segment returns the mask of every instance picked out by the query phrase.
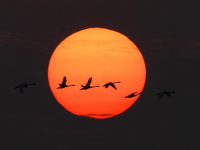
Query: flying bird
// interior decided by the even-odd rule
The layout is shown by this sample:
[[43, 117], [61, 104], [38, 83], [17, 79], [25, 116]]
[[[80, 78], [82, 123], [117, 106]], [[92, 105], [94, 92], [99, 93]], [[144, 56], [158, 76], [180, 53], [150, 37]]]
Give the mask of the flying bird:
[[90, 86], [90, 85], [92, 81], [92, 77], [90, 78], [89, 79], [86, 85], [85, 86], [81, 85], [82, 88], [79, 90], [85, 90], [90, 88], [99, 87], [98, 85], [96, 86]]
[[141, 94], [143, 93], [135, 92], [133, 93], [132, 93], [129, 95], [124, 98], [131, 98], [140, 94]]
[[67, 80], [65, 75], [63, 78], [63, 79], [62, 83], [58, 85], [61, 86], [56, 89], [66, 88], [64, 87], [76, 86], [74, 84], [72, 85], [66, 85]]
[[159, 100], [161, 100], [164, 94], [168, 95], [170, 98], [171, 96], [170, 92], [171, 93], [175, 93], [175, 91], [167, 92], [169, 91], [163, 91], [159, 93], [156, 94], [159, 95]]
[[103, 87], [108, 88], [110, 86], [111, 86], [116, 90], [117, 90], [116, 86], [113, 84], [118, 83], [122, 83], [118, 81], [119, 82], [109, 82], [103, 85]]
[[37, 85], [34, 83], [29, 84], [25, 83], [21, 83], [23, 84], [20, 84], [13, 89], [15, 89], [19, 88], [20, 95], [22, 93], [24, 88], [26, 88], [30, 85]]

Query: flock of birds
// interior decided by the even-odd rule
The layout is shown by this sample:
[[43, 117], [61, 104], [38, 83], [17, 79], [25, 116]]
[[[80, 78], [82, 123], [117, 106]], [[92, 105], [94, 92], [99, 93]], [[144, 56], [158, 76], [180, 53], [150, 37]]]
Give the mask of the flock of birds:
[[[90, 86], [90, 85], [92, 81], [92, 77], [90, 78], [89, 78], [87, 83], [84, 85], [86, 86], [82, 85], [80, 86], [83, 87], [79, 90], [85, 90], [96, 87], [100, 87], [98, 85], [96, 86]], [[76, 86], [74, 84], [72, 85], [66, 85], [67, 79], [66, 81], [66, 77], [65, 75], [61, 84], [58, 85], [60, 86], [56, 89], [63, 88], [72, 86]], [[109, 82], [103, 85], [103, 87], [108, 88], [110, 86], [114, 88], [116, 90], [117, 90], [116, 86], [113, 84], [118, 83], [122, 83], [118, 81], [119, 82]]]
[[[83, 87], [79, 90], [86, 90], [92, 88], [99, 87], [98, 85], [96, 86], [90, 86], [90, 85], [92, 81], [92, 77], [88, 79], [88, 82], [84, 85], [86, 86], [82, 85], [80, 86]], [[19, 88], [20, 95], [22, 93], [24, 88], [26, 88], [30, 85], [37, 85], [34, 83], [29, 84], [25, 83], [23, 83], [19, 85], [14, 88], [15, 89]], [[72, 85], [68, 85], [66, 84], [67, 80], [65, 75], [63, 78], [63, 80], [61, 84], [59, 84], [59, 87], [55, 89], [60, 89], [72, 86], [76, 86], [74, 84]], [[159, 100], [161, 100], [164, 94], [170, 97], [171, 97], [171, 93], [175, 93], [175, 91], [163, 91], [159, 93], [156, 94], [159, 95]], [[115, 85], [115, 83], [122, 83], [118, 81], [119, 82], [109, 82], [103, 85], [103, 87], [108, 88], [110, 86], [114, 88], [116, 91], [117, 89]], [[143, 93], [138, 92], [134, 92], [127, 96], [124, 97], [127, 98], [131, 98], [136, 96]]]

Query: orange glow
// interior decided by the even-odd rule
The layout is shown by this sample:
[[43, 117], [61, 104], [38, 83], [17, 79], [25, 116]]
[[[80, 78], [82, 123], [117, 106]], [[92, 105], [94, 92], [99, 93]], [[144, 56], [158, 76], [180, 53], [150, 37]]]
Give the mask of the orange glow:
[[[142, 92], [146, 78], [146, 69], [144, 60], [141, 53], [134, 43], [121, 33], [111, 30], [103, 28], [90, 28], [76, 32], [65, 39], [56, 47], [56, 48], [51, 57], [48, 68], [48, 79], [50, 88], [57, 101], [66, 109], [75, 115], [84, 116], [102, 119], [112, 117], [121, 113], [128, 109], [138, 98], [139, 96], [131, 98], [126, 98], [124, 97], [134, 92]], [[66, 85], [76, 84], [76, 86], [67, 87], [62, 89], [56, 89], [62, 81], [62, 80], [65, 75], [67, 79]], [[90, 77], [92, 77], [91, 87], [97, 85], [101, 86], [85, 90], [81, 90], [81, 85], [85, 85]], [[107, 88], [101, 87], [108, 82], [116, 82], [119, 81], [122, 83], [115, 83], [117, 90], [111, 87], [111, 86]]]

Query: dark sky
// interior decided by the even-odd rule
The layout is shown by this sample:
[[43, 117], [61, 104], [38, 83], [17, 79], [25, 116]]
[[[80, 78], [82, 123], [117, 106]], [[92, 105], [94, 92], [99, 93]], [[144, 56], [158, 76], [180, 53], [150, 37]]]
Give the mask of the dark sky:
[[[199, 0], [125, 0], [121, 1], [117, 0], [113, 1], [105, 0], [98, 1], [88, 0], [59, 0], [55, 1], [39, 0], [30, 1], [24, 0], [8, 1], [0, 1], [0, 66], [1, 70], [0, 77], [1, 86], [0, 105], [0, 145], [1, 149], [27, 149], [31, 150], [40, 149], [82, 149], [103, 150], [114, 149], [118, 150], [127, 149], [137, 150], [144, 149], [167, 150], [171, 149], [178, 150], [198, 149], [200, 140], [199, 98], [200, 68], [200, 4]], [[146, 82], [143, 93], [132, 107], [123, 113], [115, 117], [103, 120], [99, 120], [75, 116], [63, 108], [56, 100], [50, 90], [48, 85], [47, 74], [48, 63], [53, 51], [62, 40], [74, 32], [90, 27], [101, 27], [111, 29], [119, 32], [125, 35], [137, 45], [141, 52], [145, 60], [147, 72]], [[29, 88], [20, 95], [18, 91], [13, 88], [21, 82], [34, 82], [38, 85]], [[165, 97], [159, 102], [156, 93], [163, 90], [175, 90], [177, 94], [173, 94], [171, 98]]]

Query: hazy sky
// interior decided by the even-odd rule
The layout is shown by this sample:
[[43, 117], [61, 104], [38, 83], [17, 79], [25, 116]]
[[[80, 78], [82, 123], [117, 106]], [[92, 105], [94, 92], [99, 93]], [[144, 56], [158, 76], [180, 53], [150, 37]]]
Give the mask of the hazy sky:
[[[200, 52], [200, 2], [197, 0], [170, 0], [166, 1], [156, 0], [137, 0], [111, 1], [105, 0], [101, 1], [59, 0], [52, 2], [45, 0], [39, 0], [29, 1], [21, 0], [13, 1], [9, 0], [0, 2], [0, 66], [1, 70], [0, 77], [1, 86], [0, 107], [0, 131], [1, 149], [90, 149], [94, 150], [111, 149], [160, 149], [164, 150], [173, 149], [197, 149], [200, 141], [199, 128], [199, 98]], [[55, 99], [50, 90], [47, 78], [47, 71], [49, 60], [56, 46], [69, 35], [77, 31], [92, 27], [99, 27], [111, 29], [119, 32], [125, 35], [137, 45], [141, 52], [145, 60], [147, 72], [146, 82], [143, 93], [133, 106], [125, 112], [118, 116], [104, 120], [98, 120], [80, 117], [74, 115], [65, 110]], [[38, 85], [36, 85], [24, 90], [23, 94], [19, 94], [18, 90], [14, 90], [15, 86], [23, 82], [34, 82]], [[161, 102], [155, 94], [163, 90], [173, 90], [177, 92], [169, 99], [166, 95]]]

